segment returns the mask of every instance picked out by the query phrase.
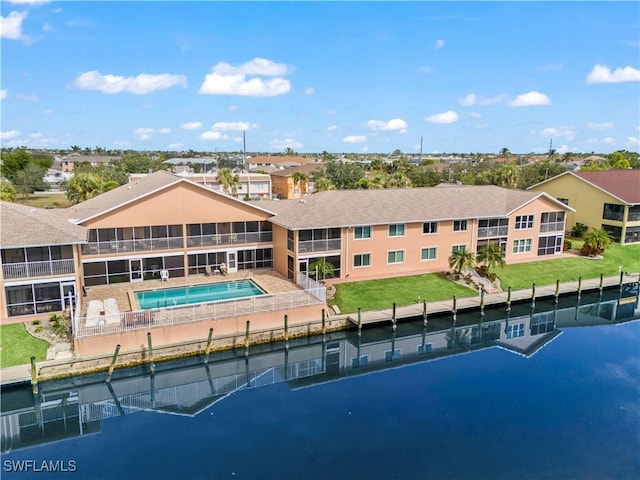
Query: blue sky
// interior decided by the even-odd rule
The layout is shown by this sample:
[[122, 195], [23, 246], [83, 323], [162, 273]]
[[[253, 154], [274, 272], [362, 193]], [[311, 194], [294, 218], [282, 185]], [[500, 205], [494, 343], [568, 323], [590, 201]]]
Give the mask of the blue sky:
[[296, 152], [418, 152], [423, 136], [423, 152], [497, 152], [504, 146], [517, 153], [547, 151], [551, 139], [557, 151], [609, 153], [618, 149], [638, 150], [640, 134], [640, 2], [525, 3], [521, 2], [284, 2], [52, 2], [28, 0], [2, 1], [1, 145], [37, 148], [102, 147], [107, 149], [237, 151], [242, 149], [242, 130], [246, 131], [247, 150], [278, 153], [291, 146]]

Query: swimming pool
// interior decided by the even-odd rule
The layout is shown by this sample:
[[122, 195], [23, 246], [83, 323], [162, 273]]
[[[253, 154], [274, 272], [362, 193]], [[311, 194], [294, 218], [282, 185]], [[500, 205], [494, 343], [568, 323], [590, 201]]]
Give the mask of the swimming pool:
[[237, 281], [220, 282], [200, 285], [134, 292], [140, 309], [148, 309], [181, 305], [192, 304], [256, 296], [265, 294], [266, 293], [251, 280], [241, 280]]

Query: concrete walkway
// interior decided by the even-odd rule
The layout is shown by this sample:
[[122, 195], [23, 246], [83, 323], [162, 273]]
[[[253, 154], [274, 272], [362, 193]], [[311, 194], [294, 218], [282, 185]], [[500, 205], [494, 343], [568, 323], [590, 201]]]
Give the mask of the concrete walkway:
[[[0, 386], [30, 382], [30, 364], [4, 368], [0, 370]], [[361, 315], [363, 325], [388, 322], [392, 319], [392, 309], [375, 311], [363, 311]], [[423, 314], [423, 303], [418, 303], [396, 308], [396, 319], [419, 317]], [[431, 314], [452, 311], [452, 299], [427, 303], [427, 313]], [[472, 308], [478, 308], [480, 304], [480, 296], [457, 298], [457, 309], [462, 310]], [[508, 294], [507, 292], [485, 294], [485, 306], [506, 303]], [[535, 287], [535, 298], [553, 296], [556, 290], [556, 284]], [[515, 302], [530, 299], [532, 295], [532, 289], [511, 291], [511, 301]], [[562, 283], [559, 286], [559, 294], [578, 291], [578, 281]], [[581, 287], [583, 291], [597, 289], [600, 283], [600, 278], [582, 280]], [[606, 287], [619, 285], [620, 276], [613, 276], [603, 278], [603, 286]], [[37, 364], [38, 369], [48, 365], [61, 365], [70, 361], [60, 359], [43, 361]], [[345, 318], [357, 325], [358, 321], [357, 314], [341, 315], [332, 315], [331, 320]], [[623, 277], [623, 283], [632, 283], [638, 280], [638, 275]]]

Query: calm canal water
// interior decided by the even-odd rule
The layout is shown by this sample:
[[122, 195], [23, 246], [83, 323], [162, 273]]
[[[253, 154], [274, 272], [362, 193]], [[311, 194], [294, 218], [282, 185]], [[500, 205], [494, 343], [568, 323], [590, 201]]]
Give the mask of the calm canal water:
[[287, 478], [317, 479], [635, 479], [640, 478], [640, 322], [636, 287], [628, 287], [619, 298], [617, 290], [583, 295], [579, 309], [575, 297], [564, 297], [554, 310], [553, 299], [514, 307], [507, 321], [504, 308], [488, 309], [484, 318], [477, 312], [459, 315], [454, 327], [449, 316], [431, 318], [426, 329], [420, 321], [399, 324], [396, 331], [388, 327], [342, 332], [290, 342], [288, 350], [280, 344], [253, 348], [248, 358], [240, 351], [211, 356], [207, 365], [201, 357], [159, 364], [153, 377], [146, 368], [116, 372], [109, 387], [102, 375], [41, 384], [41, 395], [35, 402], [28, 387], [2, 391], [2, 478], [223, 479]]

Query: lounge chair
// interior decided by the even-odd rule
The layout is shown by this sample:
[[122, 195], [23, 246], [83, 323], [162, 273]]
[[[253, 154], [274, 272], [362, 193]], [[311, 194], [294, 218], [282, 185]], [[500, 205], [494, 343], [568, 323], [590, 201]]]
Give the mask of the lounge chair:
[[160, 275], [161, 281], [168, 281], [169, 279], [169, 274], [168, 270], [164, 269], [162, 270], [160, 270]]
[[205, 275], [207, 276], [211, 276], [212, 274], [212, 270], [210, 265], [206, 265], [205, 268]]

